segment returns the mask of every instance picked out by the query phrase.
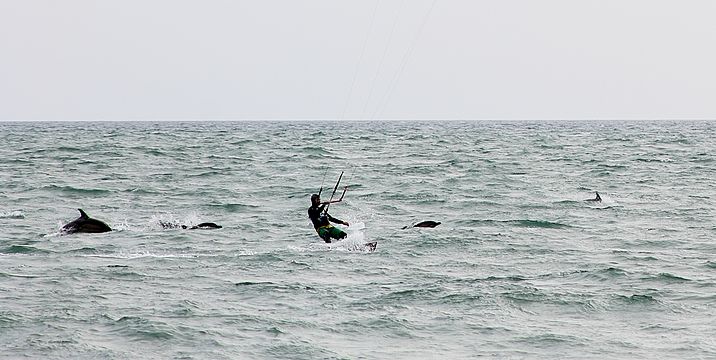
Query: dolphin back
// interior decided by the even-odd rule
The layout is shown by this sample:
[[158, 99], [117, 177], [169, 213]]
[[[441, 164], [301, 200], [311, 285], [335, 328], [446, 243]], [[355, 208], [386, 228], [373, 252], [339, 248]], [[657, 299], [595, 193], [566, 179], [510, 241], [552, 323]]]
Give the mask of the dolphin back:
[[68, 234], [79, 232], [86, 233], [99, 233], [108, 232], [112, 230], [107, 224], [99, 220], [90, 218], [82, 209], [78, 209], [80, 213], [80, 217], [73, 221], [67, 224], [62, 227], [62, 231]]
[[204, 222], [192, 227], [191, 229], [217, 229], [222, 228], [222, 226], [214, 223], [208, 222]]
[[108, 232], [112, 230], [107, 224], [99, 220], [90, 218], [85, 220], [78, 228], [78, 232], [93, 233], [99, 233]]
[[441, 224], [441, 222], [432, 221], [428, 220], [429, 221], [422, 221], [412, 226], [415, 227], [420, 227], [433, 228]]

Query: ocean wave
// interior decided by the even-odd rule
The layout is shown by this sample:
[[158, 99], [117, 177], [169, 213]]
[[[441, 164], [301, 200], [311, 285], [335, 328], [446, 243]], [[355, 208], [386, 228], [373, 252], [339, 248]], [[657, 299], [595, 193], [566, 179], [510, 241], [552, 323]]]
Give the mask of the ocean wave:
[[627, 272], [622, 269], [614, 267], [610, 267], [606, 268], [600, 268], [588, 270], [582, 270], [584, 269], [562, 272], [555, 274], [548, 274], [542, 276], [551, 277], [566, 277], [577, 278], [579, 282], [585, 280], [590, 281], [609, 282], [619, 278], [622, 278], [628, 276]]
[[607, 268], [602, 270], [598, 270], [597, 273], [601, 275], [605, 275], [606, 277], [611, 278], [622, 277], [627, 275], [626, 271], [622, 269], [613, 267], [612, 267]]
[[45, 186], [41, 189], [55, 192], [59, 192], [63, 193], [85, 195], [103, 195], [108, 194], [111, 192], [110, 190], [93, 188], [79, 188], [71, 186], [61, 186], [52, 184], [54, 185]]
[[505, 276], [488, 276], [488, 277], [481, 279], [477, 279], [480, 281], [501, 281], [518, 282], [525, 281], [529, 279], [530, 278], [519, 275], [507, 275]]
[[540, 220], [532, 220], [526, 219], [524, 220], [513, 220], [508, 222], [520, 227], [537, 228], [548, 228], [552, 229], [565, 228], [572, 227], [569, 225], [555, 222]]
[[209, 206], [222, 209], [230, 213], [253, 211], [261, 207], [256, 205], [251, 204], [235, 203], [215, 203], [213, 204], [209, 204]]
[[156, 148], [139, 147], [135, 147], [131, 149], [137, 151], [138, 151], [146, 155], [150, 155], [158, 157], [168, 158], [172, 158], [171, 154], [169, 154], [166, 152]]
[[59, 146], [52, 152], [56, 151], [65, 152], [86, 152], [92, 149], [88, 149], [72, 146]]
[[[259, 358], [282, 359], [337, 359], [346, 358], [338, 353], [322, 347], [312, 342], [304, 342], [306, 341], [286, 343], [281, 341], [272, 341], [265, 349], [265, 355], [262, 356], [249, 353], [236, 358]], [[282, 338], [280, 335], [287, 333], [292, 333], [288, 330], [282, 330], [274, 325], [265, 330], [274, 338]]]
[[671, 159], [667, 158], [642, 158], [640, 157], [633, 160], [640, 162], [651, 163], [655, 162], [660, 163], [668, 163], [675, 162]]
[[600, 164], [597, 166], [603, 168], [619, 170], [628, 169], [629, 167], [628, 165], [614, 164]]
[[92, 247], [83, 247], [83, 248], [67, 250], [66, 253], [73, 254], [93, 254], [97, 252], [97, 249]]
[[7, 278], [37, 278], [40, 276], [32, 275], [18, 274], [6, 273], [0, 272], [0, 278], [6, 277]]
[[269, 281], [241, 281], [234, 284], [235, 286], [240, 287], [256, 287], [258, 291], [263, 291], [267, 290], [283, 292], [284, 291], [313, 291], [317, 290], [314, 287], [299, 283], [277, 283]]
[[34, 246], [20, 245], [12, 245], [5, 248], [0, 248], [0, 253], [7, 254], [44, 254], [51, 253], [51, 251], [46, 250], [33, 247]]
[[523, 304], [541, 302], [554, 302], [558, 299], [549, 297], [535, 288], [525, 287], [517, 288], [507, 291], [500, 293], [501, 297], [515, 304]]
[[631, 305], [645, 305], [658, 304], [659, 302], [653, 295], [647, 294], [635, 294], [631, 295], [616, 295], [615, 298], [619, 301]]
[[695, 163], [704, 164], [708, 164], [712, 163], [716, 161], [716, 159], [709, 157], [712, 155], [708, 155], [705, 154], [700, 156], [708, 156], [706, 157], [693, 157], [689, 159], [691, 162]]
[[278, 286], [274, 283], [269, 281], [243, 281], [235, 283], [236, 286], [253, 286], [257, 285], [266, 286]]
[[584, 201], [576, 200], [558, 200], [560, 201], [555, 201], [551, 204], [560, 205], [576, 205], [584, 203], [582, 202]]
[[132, 271], [130, 267], [126, 265], [113, 264], [107, 266], [107, 271], [113, 279], [120, 279], [123, 281], [144, 281], [147, 277], [147, 275], [136, 271]]
[[433, 286], [423, 286], [414, 288], [390, 290], [387, 292], [368, 299], [364, 299], [359, 301], [360, 302], [376, 303], [380, 304], [405, 303], [418, 302], [428, 300], [436, 300], [444, 296], [444, 288]]
[[131, 187], [133, 188], [128, 188], [122, 191], [134, 194], [143, 195], [149, 195], [158, 194], [158, 192], [152, 190], [144, 189], [146, 188]]
[[580, 338], [575, 336], [553, 333], [544, 333], [546, 334], [533, 335], [519, 338], [512, 341], [523, 343], [532, 347], [537, 347], [535, 348], [558, 346], [563, 343], [568, 343], [572, 346], [583, 346], [590, 342], [585, 338]]
[[332, 152], [322, 147], [312, 146], [304, 146], [295, 149], [293, 150], [298, 150], [302, 152], [314, 155], [327, 155], [331, 153]]
[[517, 227], [537, 228], [554, 229], [569, 228], [573, 226], [553, 221], [539, 220], [524, 219], [516, 220], [503, 220], [481, 219], [476, 219], [474, 220], [461, 220], [459, 223], [470, 226], [483, 226], [504, 225], [502, 224], [510, 225]]
[[13, 158], [15, 159], [0, 159], [0, 164], [6, 164], [16, 166], [14, 165], [24, 164], [22, 165], [29, 164], [33, 164], [35, 163], [31, 160], [18, 158]]
[[22, 211], [16, 210], [17, 211], [1, 212], [0, 213], [0, 219], [24, 219], [25, 215]]
[[[0, 311], [0, 329], [6, 329], [14, 327], [14, 324], [19, 324], [21, 321], [21, 316], [18, 315], [13, 313], [4, 311]], [[3, 274], [1, 273], [0, 273], [1, 276]]]
[[220, 256], [218, 255], [211, 255], [195, 253], [176, 253], [144, 251], [145, 252], [124, 252], [105, 254], [86, 254], [82, 256], [115, 259], [125, 259], [129, 260], [133, 259], [150, 258], [168, 259], [177, 258], [181, 259], [184, 258], [196, 258], [209, 256], [211, 257]]
[[257, 141], [253, 139], [239, 139], [241, 140], [237, 140], [230, 142], [230, 145], [233, 147], [241, 146], [242, 145], [255, 144]]
[[467, 292], [462, 292], [460, 293], [455, 293], [446, 295], [440, 298], [439, 301], [440, 303], [456, 305], [463, 304], [472, 304], [481, 302], [484, 298], [484, 296], [480, 294], [471, 293]]
[[113, 322], [114, 323], [112, 332], [116, 334], [139, 340], [157, 341], [159, 340], [164, 341], [169, 340], [175, 337], [175, 329], [171, 326], [163, 322], [155, 320], [150, 320], [145, 318], [133, 316], [124, 316]]
[[659, 274], [651, 276], [644, 278], [644, 280], [651, 280], [668, 283], [673, 283], [686, 282], [691, 281], [690, 279], [678, 276], [673, 274], [667, 273], [659, 273]]
[[207, 170], [201, 172], [189, 174], [185, 175], [188, 177], [203, 178], [213, 178], [217, 176], [227, 174], [226, 170]]

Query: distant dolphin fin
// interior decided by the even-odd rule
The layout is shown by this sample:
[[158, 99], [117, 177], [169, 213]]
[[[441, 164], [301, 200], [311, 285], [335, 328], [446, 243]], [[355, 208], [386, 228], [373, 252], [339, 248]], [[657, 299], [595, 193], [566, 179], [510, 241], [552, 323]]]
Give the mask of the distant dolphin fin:
[[81, 209], [78, 209], [78, 210], [80, 213], [81, 214], [80, 217], [86, 219], [90, 217]]

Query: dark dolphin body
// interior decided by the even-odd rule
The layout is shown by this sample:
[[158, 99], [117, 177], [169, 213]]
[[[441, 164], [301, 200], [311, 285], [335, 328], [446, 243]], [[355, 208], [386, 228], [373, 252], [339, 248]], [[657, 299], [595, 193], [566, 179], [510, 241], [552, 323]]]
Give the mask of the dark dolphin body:
[[[422, 221], [411, 226], [414, 227], [433, 228], [441, 224], [441, 222], [437, 222], [428, 220], [429, 221]], [[402, 228], [407, 230], [408, 226], [406, 226]]]
[[90, 218], [82, 209], [78, 209], [80, 213], [80, 217], [73, 221], [67, 224], [62, 227], [62, 232], [69, 234], [80, 232], [83, 233], [99, 233], [108, 232], [112, 229], [105, 223], [99, 220]]
[[595, 190], [596, 197], [593, 199], [588, 199], [584, 201], [586, 201], [601, 202], [602, 200], [599, 194]]
[[218, 229], [223, 227], [214, 223], [208, 222], [201, 223], [197, 225], [189, 227], [186, 225], [181, 225], [177, 223], [170, 222], [160, 221], [160, 225], [165, 229], [172, 229], [176, 228], [189, 229]]
[[186, 225], [182, 225], [183, 230], [184, 229], [215, 229], [222, 228], [222, 226], [209, 222], [205, 222], [188, 228]]

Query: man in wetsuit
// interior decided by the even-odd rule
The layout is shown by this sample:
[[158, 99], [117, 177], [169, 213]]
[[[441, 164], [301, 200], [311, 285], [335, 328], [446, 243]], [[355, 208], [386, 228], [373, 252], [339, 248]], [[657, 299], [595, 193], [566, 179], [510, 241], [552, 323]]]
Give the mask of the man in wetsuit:
[[349, 227], [349, 223], [338, 219], [334, 218], [326, 212], [324, 213], [325, 206], [331, 202], [325, 202], [321, 203], [319, 194], [313, 194], [311, 197], [312, 206], [308, 210], [308, 214], [319, 236], [327, 243], [331, 243], [331, 238], [339, 240], [344, 238], [348, 235], [344, 231], [330, 224], [330, 222], [341, 224]]

